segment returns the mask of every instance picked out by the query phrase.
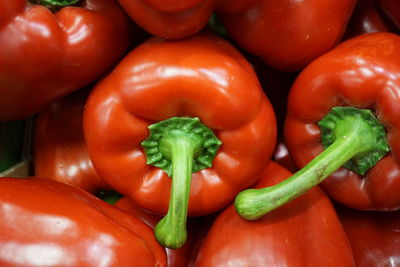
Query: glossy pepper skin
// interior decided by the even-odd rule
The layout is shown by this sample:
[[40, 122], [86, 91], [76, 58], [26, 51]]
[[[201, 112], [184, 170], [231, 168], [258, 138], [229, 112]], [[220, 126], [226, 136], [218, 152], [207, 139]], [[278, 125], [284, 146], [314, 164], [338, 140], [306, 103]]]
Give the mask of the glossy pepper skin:
[[94, 88], [87, 102], [84, 117], [84, 132], [89, 153], [96, 170], [114, 189], [134, 200], [139, 206], [147, 210], [164, 214], [169, 207], [171, 186], [174, 181], [160, 168], [146, 164], [146, 157], [141, 144], [149, 135], [148, 125], [174, 117], [198, 117], [203, 124], [213, 131], [215, 135], [222, 143], [212, 161], [212, 166], [195, 172], [188, 177], [190, 186], [188, 209], [189, 216], [208, 214], [220, 209], [229, 203], [239, 191], [255, 183], [272, 154], [275, 142], [276, 132], [275, 119], [271, 105], [263, 93], [253, 69], [240, 53], [227, 42], [215, 36], [203, 34], [179, 41], [166, 41], [162, 39], [154, 38], [139, 46], [124, 58], [109, 76], [104, 79]]
[[356, 0], [306, 0], [302, 1], [288, 0], [277, 1], [273, 0], [246, 0], [244, 1], [222, 1], [217, 11], [218, 17], [232, 38], [243, 48], [253, 54], [260, 57], [269, 65], [281, 71], [295, 71], [300, 70], [313, 60], [333, 48], [340, 40], [350, 17]]
[[340, 206], [342, 207], [337, 207], [337, 212], [351, 244], [356, 266], [396, 266], [400, 260], [400, 248], [399, 244], [400, 236], [400, 211], [383, 212], [375, 211], [361, 211], [347, 208]]
[[31, 177], [26, 179], [8, 178], [0, 178], [0, 227], [1, 231], [0, 244], [0, 265], [10, 267], [15, 266], [80, 266], [84, 267], [113, 266], [120, 267], [127, 266], [166, 266], [166, 257], [164, 249], [157, 243], [150, 228], [138, 219], [128, 215], [82, 190], [71, 186], [44, 178]]
[[178, 39], [190, 36], [201, 30], [207, 23], [216, 5], [217, 1], [215, 0], [188, 0], [184, 1], [176, 0], [118, 0], [121, 5], [136, 23], [153, 35], [169, 39]]
[[[331, 203], [319, 187], [315, 187], [304, 195], [297, 199], [253, 222], [244, 220], [236, 212], [233, 205], [230, 206], [219, 215], [210, 230], [198, 254], [195, 267], [210, 266], [291, 266], [295, 267], [312, 266], [355, 266], [349, 242]], [[258, 188], [271, 185], [281, 181], [292, 174], [276, 163], [271, 161], [265, 170], [261, 179], [256, 187]]]
[[357, 0], [308, 0], [304, 1], [286, 0], [277, 1], [271, 0], [192, 0], [186, 1], [170, 0], [166, 1], [154, 0], [118, 0], [135, 22], [154, 35], [170, 39], [177, 39], [187, 37], [196, 33], [206, 25], [212, 13], [215, 11], [231, 37], [244, 49], [260, 57], [271, 66], [277, 69], [285, 71], [296, 71], [303, 68], [314, 59], [333, 48], [340, 40], [352, 11]]
[[386, 33], [371, 33], [354, 38], [343, 43], [308, 66], [299, 76], [292, 87], [288, 102], [288, 111], [285, 124], [285, 141], [294, 160], [298, 166], [302, 167], [323, 151], [323, 147], [321, 143], [321, 131], [317, 124], [334, 106], [349, 106], [372, 110], [381, 124], [385, 127], [387, 140], [390, 151], [362, 176], [346, 168], [341, 168], [335, 172], [322, 182], [322, 186], [331, 197], [348, 206], [359, 209], [391, 210], [400, 208], [400, 168], [398, 158], [400, 146], [400, 139], [398, 135], [398, 129], [400, 121], [400, 80], [399, 76], [400, 68], [400, 37], [394, 34]]
[[0, 121], [20, 119], [29, 116], [38, 111], [46, 104], [84, 86], [98, 78], [116, 63], [127, 49], [132, 35], [131, 26], [129, 18], [114, 0], [80, 0], [76, 6], [63, 7], [53, 14], [46, 6], [29, 4], [27, 0], [0, 1], [0, 48], [0, 92], [2, 96], [0, 100]]
[[34, 134], [34, 154], [33, 158], [34, 164], [34, 171], [36, 176], [49, 178], [81, 188], [89, 192], [94, 193], [101, 189], [108, 189], [109, 187], [105, 182], [98, 174], [94, 168], [88, 154], [83, 133], [82, 119], [84, 106], [89, 90], [81, 90], [65, 97], [51, 104], [36, 116]]

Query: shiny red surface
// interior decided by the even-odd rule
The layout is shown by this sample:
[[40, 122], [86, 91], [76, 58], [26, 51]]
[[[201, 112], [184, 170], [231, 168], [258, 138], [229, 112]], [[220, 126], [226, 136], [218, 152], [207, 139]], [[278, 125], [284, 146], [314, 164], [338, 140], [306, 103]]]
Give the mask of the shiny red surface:
[[[333, 267], [340, 266], [354, 266], [353, 256], [350, 245], [333, 207], [329, 200], [319, 187], [315, 187], [307, 193], [256, 221], [247, 221], [239, 216], [231, 205], [218, 216], [206, 238], [199, 252], [196, 263], [196, 267], [231, 266], [283, 266], [300, 267], [329, 266]], [[258, 188], [273, 185], [290, 176], [291, 173], [274, 162], [270, 162], [257, 186]]]
[[260, 57], [268, 64], [277, 69], [285, 71], [296, 71], [303, 68], [314, 59], [333, 48], [341, 39], [347, 23], [349, 19], [356, 0], [282, 0], [278, 1], [272, 0], [237, 0], [233, 1], [227, 0], [196, 0], [184, 1], [170, 0], [166, 1], [156, 0], [118, 0], [131, 17], [135, 21], [146, 30], [154, 35], [170, 39], [180, 39], [193, 35], [205, 27], [212, 13], [216, 12], [222, 23], [236, 43], [246, 50]]
[[178, 39], [190, 36], [201, 30], [207, 23], [216, 5], [217, 0], [186, 0], [188, 1], [170, 0], [118, 0], [121, 5], [136, 23], [152, 34], [161, 37], [171, 39]]
[[400, 261], [400, 211], [386, 212], [358, 211], [339, 207], [337, 210], [340, 219], [350, 241], [355, 260], [356, 266], [372, 266], [397, 266]]
[[89, 192], [94, 193], [100, 189], [110, 188], [99, 175], [94, 168], [88, 154], [83, 133], [82, 119], [84, 106], [89, 91], [84, 90], [67, 96], [58, 101], [54, 102], [37, 116], [35, 121], [34, 140], [34, 153], [33, 157], [34, 165], [34, 171], [36, 176], [45, 177], [75, 186], [83, 189]]
[[285, 71], [296, 71], [302, 69], [313, 60], [331, 49], [340, 41], [356, 1], [352, 0], [279, 0], [265, 0], [259, 1], [248, 0], [244, 1], [224, 1], [218, 9], [218, 15], [231, 37], [244, 49], [260, 57], [269, 65], [277, 69]]
[[235, 48], [225, 41], [212, 35], [198, 35], [181, 41], [167, 41], [155, 38], [137, 47], [116, 67], [114, 71], [97, 85], [92, 92], [87, 103], [84, 115], [84, 131], [89, 153], [96, 170], [113, 188], [132, 199], [142, 208], [163, 214], [168, 208], [171, 180], [162, 169], [147, 165], [144, 153], [140, 144], [149, 134], [147, 127], [152, 123], [176, 116], [199, 117], [203, 124], [209, 127], [223, 143], [213, 161], [213, 167], [196, 172], [192, 176], [188, 215], [198, 215], [210, 213], [222, 208], [232, 200], [238, 192], [256, 182], [269, 160], [274, 148], [276, 133], [275, 119], [271, 105], [263, 93], [256, 76], [251, 67]]
[[52, 180], [36, 178], [23, 179], [13, 178], [0, 178], [0, 265], [5, 267], [62, 266], [96, 267], [103, 266], [127, 267], [132, 266], [143, 267], [166, 266], [166, 257], [164, 249], [158, 244], [154, 237], [151, 229], [138, 219], [128, 215], [82, 190]]
[[0, 0], [0, 48], [0, 95], [0, 121], [17, 119], [26, 117], [38, 111], [47, 103], [82, 87], [98, 78], [108, 70], [123, 54], [127, 48], [132, 35], [129, 19], [123, 11], [114, 0], [82, 0], [78, 8], [74, 6], [62, 8], [54, 14], [46, 7], [38, 5], [30, 5], [27, 0]]
[[320, 132], [317, 122], [321, 119], [335, 106], [351, 106], [370, 109], [374, 111], [378, 119], [386, 129], [388, 142], [391, 151], [363, 176], [358, 175], [349, 170], [342, 168], [337, 171], [322, 183], [323, 188], [336, 200], [346, 205], [359, 209], [372, 209], [387, 210], [400, 208], [400, 167], [399, 163], [400, 143], [399, 131], [400, 123], [400, 64], [400, 36], [388, 33], [373, 33], [360, 36], [343, 43], [333, 50], [313, 62], [300, 74], [292, 87], [288, 102], [288, 111], [285, 124], [285, 141], [294, 160], [298, 166], [302, 167], [324, 150], [320, 141]]

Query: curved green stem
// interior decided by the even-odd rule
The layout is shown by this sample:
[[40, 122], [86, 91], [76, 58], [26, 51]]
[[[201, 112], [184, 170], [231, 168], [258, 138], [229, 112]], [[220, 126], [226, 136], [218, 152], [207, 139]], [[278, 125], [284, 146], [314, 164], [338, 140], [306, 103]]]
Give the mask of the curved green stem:
[[169, 248], [180, 248], [185, 242], [187, 237], [186, 226], [187, 215], [192, 169], [193, 155], [196, 148], [191, 140], [182, 136], [170, 142], [171, 157], [172, 165], [172, 183], [168, 214], [155, 226], [155, 236], [160, 243]]
[[384, 128], [380, 125], [369, 110], [360, 110], [352, 108], [334, 108], [329, 116], [319, 125], [326, 130], [332, 130], [328, 134], [332, 139], [332, 143], [319, 155], [312, 160], [309, 164], [289, 178], [278, 184], [273, 186], [260, 189], [248, 189], [238, 194], [235, 200], [235, 207], [238, 213], [244, 218], [250, 220], [255, 220], [295, 198], [301, 195], [319, 183], [342, 166], [348, 163], [357, 171], [364, 173], [389, 151], [387, 144]]
[[175, 117], [149, 126], [150, 131], [150, 135], [142, 144], [146, 154], [147, 163], [163, 169], [172, 179], [169, 207], [167, 214], [155, 227], [155, 235], [159, 243], [166, 247], [175, 249], [180, 247], [185, 243], [187, 235], [186, 230], [186, 226], [191, 179], [192, 173], [212, 166], [212, 161], [221, 143], [216, 137], [212, 131], [200, 122], [198, 118], [177, 118]]

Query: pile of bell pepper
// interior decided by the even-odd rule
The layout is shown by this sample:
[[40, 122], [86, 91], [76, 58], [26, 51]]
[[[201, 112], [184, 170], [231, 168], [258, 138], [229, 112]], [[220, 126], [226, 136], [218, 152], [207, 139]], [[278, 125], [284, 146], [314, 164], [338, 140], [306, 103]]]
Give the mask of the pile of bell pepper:
[[[400, 2], [396, 0], [185, 0], [0, 0], [0, 138], [6, 126], [26, 120], [34, 121], [33, 130], [25, 129], [31, 138], [29, 174], [22, 178], [0, 177], [0, 266], [25, 266], [121, 267], [248, 266], [328, 267], [400, 266]], [[15, 159], [15, 146], [0, 140], [0, 166], [9, 166], [7, 157]]]

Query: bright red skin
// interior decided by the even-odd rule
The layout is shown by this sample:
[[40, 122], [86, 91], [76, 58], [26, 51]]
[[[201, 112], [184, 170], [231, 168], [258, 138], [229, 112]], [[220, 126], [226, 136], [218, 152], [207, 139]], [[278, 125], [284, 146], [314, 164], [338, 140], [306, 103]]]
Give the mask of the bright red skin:
[[232, 38], [242, 47], [251, 53], [260, 57], [269, 65], [281, 71], [296, 71], [302, 69], [314, 59], [330, 50], [340, 41], [356, 1], [352, 0], [305, 0], [301, 1], [291, 0], [264, 0], [260, 1], [249, 0], [245, 1], [225, 1], [219, 8], [218, 16]]
[[[355, 266], [349, 242], [332, 205], [330, 201], [318, 186], [302, 196], [274, 211], [255, 221], [248, 221], [240, 217], [235, 210], [233, 205], [229, 207], [220, 214], [212, 226], [199, 252], [195, 266], [199, 267], [248, 266], [289, 266], [293, 267], [316, 266]], [[257, 188], [273, 185], [289, 177], [291, 173], [274, 162], [270, 162], [265, 170]]]
[[271, 105], [263, 93], [256, 76], [250, 65], [228, 42], [211, 35], [199, 35], [180, 41], [170, 42], [155, 38], [139, 46], [126, 57], [109, 76], [100, 82], [92, 92], [87, 103], [84, 115], [84, 131], [89, 153], [96, 169], [109, 185], [124, 195], [128, 196], [144, 209], [164, 214], [168, 208], [170, 194], [171, 180], [163, 170], [146, 164], [145, 155], [140, 143], [149, 135], [147, 126], [158, 121], [177, 116], [199, 117], [203, 124], [211, 128], [222, 142], [211, 167], [192, 174], [188, 211], [191, 216], [208, 214], [224, 207], [232, 200], [238, 192], [255, 183], [268, 162], [274, 149], [276, 134], [275, 119]]
[[10, 178], [0, 178], [0, 265], [6, 267], [52, 266], [57, 267], [70, 266], [91, 267], [106, 266], [125, 267], [132, 266], [143, 267], [166, 266], [166, 258], [165, 251], [156, 241], [151, 229], [138, 219], [123, 212], [100, 200], [83, 190], [61, 183], [47, 179], [31, 177], [26, 179]]
[[349, 106], [372, 109], [376, 114], [378, 119], [386, 129], [388, 142], [391, 151], [363, 176], [359, 175], [347, 169], [341, 168], [321, 183], [328, 194], [336, 200], [348, 206], [359, 209], [391, 210], [400, 208], [400, 167], [399, 163], [400, 143], [400, 80], [397, 75], [400, 71], [400, 36], [389, 33], [371, 33], [354, 38], [343, 43], [333, 50], [313, 62], [299, 75], [290, 92], [288, 103], [288, 111], [285, 123], [285, 142], [297, 166], [302, 167], [324, 150], [320, 141], [320, 132], [317, 122], [323, 118], [333, 106]]
[[38, 111], [46, 104], [84, 86], [100, 77], [104, 73], [121, 57], [128, 47], [132, 34], [130, 20], [114, 0], [82, 0], [79, 7], [64, 7], [54, 14], [45, 6], [30, 6], [26, 0], [0, 0], [0, 48], [0, 95], [0, 121], [20, 119], [29, 116]]
[[338, 207], [337, 212], [351, 244], [355, 260], [356, 266], [364, 267], [387, 266], [396, 266], [400, 261], [400, 246], [399, 242], [400, 238], [400, 211], [384, 212], [360, 211]]
[[34, 141], [34, 171], [36, 176], [45, 177], [75, 186], [83, 189], [89, 192], [94, 193], [101, 189], [105, 189], [110, 188], [98, 174], [94, 168], [88, 154], [84, 138], [82, 124], [83, 111], [88, 92], [84, 90], [67, 96], [58, 101], [54, 102], [47, 108], [38, 114], [35, 120]]
[[136, 23], [152, 34], [157, 36], [169, 39], [178, 39], [190, 36], [201, 30], [207, 23], [216, 5], [217, 0], [187, 0], [183, 1], [179, 0], [118, 0], [122, 6]]
[[118, 0], [133, 20], [149, 32], [157, 36], [170, 39], [178, 39], [190, 36], [204, 28], [212, 13], [216, 12], [222, 23], [228, 31], [229, 35], [242, 47], [248, 51], [260, 57], [271, 66], [277, 69], [285, 71], [296, 71], [303, 68], [314, 59], [333, 48], [340, 41], [356, 0], [307, 0], [303, 1], [287, 0], [276, 1], [272, 0], [191, 0], [187, 1], [173, 0], [164, 1], [160, 0]]

